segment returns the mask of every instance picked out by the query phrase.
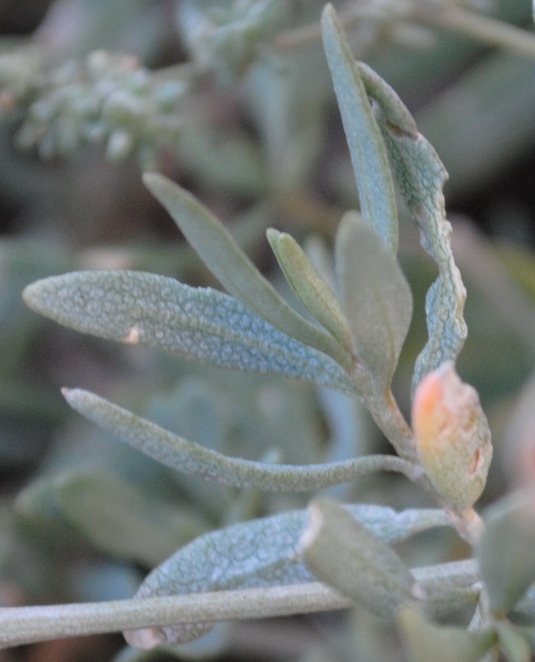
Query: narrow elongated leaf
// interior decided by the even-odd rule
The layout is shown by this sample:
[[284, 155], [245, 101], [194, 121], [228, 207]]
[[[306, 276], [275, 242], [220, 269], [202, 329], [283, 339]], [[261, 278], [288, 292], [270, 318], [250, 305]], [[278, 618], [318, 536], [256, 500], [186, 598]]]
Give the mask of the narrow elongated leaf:
[[270, 464], [229, 457], [173, 434], [150, 422], [89, 392], [78, 389], [63, 389], [63, 393], [71, 407], [92, 421], [161, 463], [184, 473], [238, 487], [250, 487], [274, 492], [295, 491], [309, 491], [356, 479], [370, 473], [383, 470], [400, 471], [412, 477], [412, 472], [420, 476], [420, 468], [396, 456], [371, 455], [333, 463], [313, 465], [292, 465]]
[[179, 548], [207, 530], [206, 524], [192, 514], [171, 508], [170, 504], [153, 499], [119, 478], [97, 470], [71, 471], [53, 482], [53, 491], [59, 507], [66, 519], [85, 535], [99, 548], [118, 557], [154, 566]]
[[[307, 520], [306, 510], [301, 510], [277, 515], [231, 526], [225, 529], [204, 535], [183, 548], [148, 575], [137, 593], [137, 597], [147, 597], [215, 591], [237, 588], [250, 588], [303, 583], [314, 581], [314, 577], [304, 563], [298, 552], [298, 542]], [[383, 539], [390, 543], [397, 542], [428, 526], [434, 517], [441, 518], [438, 511], [409, 511], [398, 513], [387, 507], [370, 505], [346, 506], [351, 521], [357, 520]], [[203, 623], [162, 628], [167, 643], [176, 643], [193, 639], [209, 630], [210, 624]], [[127, 633], [127, 640], [134, 646], [143, 638], [143, 630]]]
[[328, 356], [291, 338], [252, 313], [234, 298], [210, 288], [192, 288], [173, 279], [152, 274], [129, 271], [86, 271], [67, 274], [38, 281], [27, 287], [23, 295], [27, 304], [36, 311], [72, 328], [108, 339], [158, 348], [189, 358], [219, 366], [252, 372], [272, 372], [350, 392], [355, 391], [342, 369]]
[[411, 589], [414, 583], [414, 578], [399, 556], [382, 540], [363, 524], [358, 522], [338, 503], [329, 499], [324, 498], [313, 502], [309, 507], [309, 523], [300, 540], [304, 560], [315, 576], [320, 580], [328, 583], [345, 595], [358, 602], [381, 618], [393, 621], [399, 604], [413, 600]]
[[349, 148], [352, 163], [356, 178], [363, 217], [373, 225], [392, 253], [396, 254], [398, 239], [398, 226], [394, 187], [385, 145], [361, 78], [359, 69], [353, 57], [334, 7], [329, 3], [322, 13], [322, 29], [324, 48], [331, 73]]
[[535, 523], [533, 515], [533, 505], [526, 496], [518, 494], [497, 504], [486, 516], [487, 526], [479, 542], [477, 553], [479, 564], [488, 592], [492, 610], [498, 614], [506, 613], [514, 607], [524, 595], [535, 579]]
[[429, 339], [417, 360], [413, 380], [413, 391], [425, 375], [446, 360], [455, 361], [464, 344], [467, 333], [463, 312], [466, 293], [459, 271], [455, 264], [450, 244], [452, 227], [446, 219], [443, 191], [443, 185], [447, 178], [447, 172], [430, 143], [419, 133], [412, 117], [393, 89], [365, 64], [359, 62], [358, 69], [367, 93], [375, 101], [374, 110], [387, 148], [394, 173], [411, 214], [420, 229], [422, 246], [436, 261], [439, 271], [438, 277], [429, 290], [426, 299], [426, 312]]
[[399, 615], [398, 624], [405, 649], [411, 662], [428, 662], [432, 660], [438, 662], [479, 662], [485, 653], [489, 651], [496, 643], [496, 634], [491, 631], [472, 632], [460, 627], [443, 627], [428, 622], [420, 612], [413, 607], [403, 607]]
[[290, 235], [271, 228], [267, 232], [267, 236], [279, 264], [291, 288], [311, 315], [316, 319], [345, 347], [350, 351], [350, 335], [344, 315], [339, 303], [334, 293], [311, 263], [302, 249]]
[[234, 240], [219, 220], [188, 192], [164, 177], [154, 173], [146, 173], [143, 179], [144, 183], [170, 214], [188, 241], [209, 269], [228, 292], [277, 329], [302, 342], [328, 354], [344, 365], [350, 360], [347, 354], [331, 336], [299, 315], [275, 290], [272, 286], [260, 273]]
[[410, 324], [412, 313], [412, 294], [406, 279], [396, 260], [377, 233], [355, 213], [349, 212], [343, 217], [336, 238], [336, 265], [343, 308], [350, 328], [357, 358], [367, 369], [378, 389], [384, 392], [389, 385], [398, 361], [399, 355]]

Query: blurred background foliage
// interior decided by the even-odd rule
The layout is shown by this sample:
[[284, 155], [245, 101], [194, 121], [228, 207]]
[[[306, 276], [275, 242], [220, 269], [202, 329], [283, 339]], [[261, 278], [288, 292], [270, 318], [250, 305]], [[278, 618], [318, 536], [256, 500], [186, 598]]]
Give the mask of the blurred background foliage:
[[[37, 278], [81, 268], [133, 268], [171, 275], [193, 285], [216, 284], [140, 181], [142, 169], [157, 169], [194, 192], [220, 218], [277, 286], [283, 287], [264, 235], [268, 225], [293, 233], [329, 278], [331, 241], [342, 211], [359, 205], [351, 165], [319, 37], [320, 0], [29, 0], [23, 3], [0, 1], [0, 468], [0, 601], [3, 606], [130, 597], [147, 570], [202, 532], [237, 521], [305, 505], [308, 496], [274, 496], [236, 490], [176, 475], [114, 440], [71, 413], [58, 392], [61, 386], [80, 386], [110, 397], [169, 429], [229, 455], [306, 464], [386, 449], [363, 410], [344, 396], [278, 379], [228, 373], [187, 363], [137, 347], [120, 347], [62, 329], [26, 310], [19, 297], [23, 287]], [[486, 494], [487, 501], [506, 491], [503, 443], [516, 396], [532, 371], [535, 354], [535, 187], [535, 37], [517, 29], [532, 31], [532, 8], [527, 0], [445, 2], [438, 0], [344, 0], [334, 3], [344, 19], [356, 57], [367, 61], [397, 90], [450, 172], [446, 193], [456, 258], [469, 292], [466, 313], [470, 334], [459, 363], [460, 374], [479, 389], [492, 425], [497, 453]], [[330, 615], [221, 627], [195, 645], [150, 653], [123, 648], [119, 635], [58, 642], [0, 653], [0, 660], [156, 660], [210, 656], [225, 660], [398, 660], [395, 635], [360, 610], [344, 618]], [[408, 413], [412, 362], [425, 341], [423, 299], [435, 272], [419, 248], [416, 230], [401, 222], [401, 260], [415, 293], [415, 318], [396, 378], [397, 397]], [[382, 476], [330, 490], [337, 498], [412, 507], [427, 503], [399, 476]], [[462, 558], [466, 551], [449, 530], [418, 536], [404, 551], [413, 565]]]

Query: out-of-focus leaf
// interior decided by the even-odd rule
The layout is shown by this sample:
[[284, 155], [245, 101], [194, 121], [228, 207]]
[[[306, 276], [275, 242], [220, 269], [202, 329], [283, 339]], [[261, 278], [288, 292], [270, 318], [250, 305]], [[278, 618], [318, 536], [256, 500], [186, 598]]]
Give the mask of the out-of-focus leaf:
[[222, 83], [227, 83], [235, 78], [253, 60], [262, 40], [282, 23], [288, 17], [289, 7], [285, 0], [256, 0], [234, 1], [222, 3], [210, 0], [202, 2], [195, 0], [185, 0], [178, 4], [176, 9], [177, 25], [198, 66], [215, 73]]
[[324, 147], [327, 105], [332, 96], [332, 85], [326, 65], [323, 50], [319, 47], [302, 50], [294, 50], [285, 55], [279, 51], [276, 57], [257, 58], [241, 82], [242, 99], [246, 102], [260, 140], [263, 156], [269, 168], [269, 178], [264, 178], [264, 185], [268, 184], [271, 190], [283, 195], [306, 189]]
[[[65, 271], [69, 268], [70, 262], [59, 246], [51, 242], [45, 244], [41, 241], [22, 239], [3, 238], [0, 242], [0, 346], [4, 349], [0, 354], [0, 401], [1, 417], [4, 421], [10, 414], [13, 407], [16, 418], [18, 413], [22, 418], [35, 415], [38, 402], [42, 396], [37, 392], [32, 395], [35, 385], [26, 393], [12, 394], [12, 401], [10, 390], [22, 387], [20, 383], [20, 366], [32, 338], [38, 328], [38, 323], [28, 317], [28, 310], [20, 301], [20, 292], [27, 285], [38, 278]], [[31, 446], [35, 436], [23, 430], [27, 446]], [[55, 410], [54, 402], [43, 403], [51, 413]], [[45, 414], [45, 418], [50, 420], [50, 415]]]
[[[353, 452], [340, 457], [325, 458], [323, 434], [318, 425], [317, 400], [311, 396], [310, 390], [299, 383], [269, 375], [264, 376], [226, 371], [216, 371], [208, 367], [195, 366], [194, 373], [180, 380], [176, 388], [156, 395], [143, 411], [144, 417], [165, 429], [186, 439], [194, 440], [202, 446], [230, 456], [269, 462], [263, 457], [272, 450], [277, 453], [274, 463], [307, 464], [330, 460], [340, 460], [364, 454]], [[221, 522], [235, 491], [219, 483], [202, 481], [196, 477], [172, 472], [181, 492], [187, 492], [195, 503], [215, 521]], [[329, 389], [324, 390], [331, 394], [337, 394], [354, 402], [354, 399]]]
[[192, 288], [170, 278], [140, 272], [126, 271], [83, 271], [40, 280], [27, 287], [23, 295], [27, 304], [36, 311], [74, 329], [116, 341], [153, 347], [218, 366], [253, 372], [273, 372], [351, 392], [354, 388], [341, 368], [328, 356], [291, 338], [252, 313], [236, 299], [210, 288]]
[[291, 235], [270, 228], [267, 232], [267, 236], [279, 264], [291, 288], [311, 315], [316, 319], [344, 346], [350, 351], [350, 335], [343, 312], [334, 293], [311, 263], [306, 255]]
[[413, 380], [413, 391], [425, 374], [447, 360], [455, 360], [463, 346], [467, 333], [463, 312], [466, 293], [459, 271], [455, 264], [450, 244], [451, 226], [446, 219], [443, 191], [443, 185], [447, 178], [447, 173], [433, 147], [419, 132], [412, 117], [393, 89], [365, 64], [359, 63], [358, 67], [366, 92], [375, 102], [374, 111], [383, 136], [395, 176], [409, 210], [420, 230], [422, 246], [436, 261], [439, 271], [438, 277], [429, 290], [426, 299], [426, 310], [429, 339], [417, 360]]
[[390, 546], [378, 537], [368, 528], [354, 519], [343, 506], [327, 498], [314, 501], [308, 508], [309, 522], [300, 540], [303, 556], [307, 565], [317, 578], [331, 585], [343, 594], [360, 603], [379, 617], [389, 621], [394, 620], [398, 606], [413, 599], [411, 589], [414, 583], [414, 579], [408, 568]]
[[139, 583], [140, 577], [139, 570], [132, 565], [119, 561], [100, 560], [94, 564], [75, 564], [71, 573], [65, 573], [65, 567], [61, 568], [67, 576], [71, 586], [73, 594], [82, 602], [101, 602], [122, 599], [129, 599], [135, 591]]
[[[246, 588], [293, 584], [314, 581], [314, 577], [298, 555], [298, 541], [308, 518], [305, 510], [290, 512], [231, 526], [225, 529], [207, 534], [194, 541], [179, 551], [148, 575], [138, 592], [137, 597], [146, 597], [214, 591], [235, 588]], [[348, 513], [382, 539], [390, 543], [398, 542], [419, 530], [444, 523], [443, 512], [435, 510], [409, 511], [398, 513], [387, 507], [368, 505], [347, 506]], [[199, 624], [164, 628], [167, 643], [187, 641], [198, 637], [210, 629], [210, 624]], [[129, 633], [127, 638], [134, 646], [137, 634]]]
[[516, 281], [529, 296], [532, 301], [535, 299], [535, 260], [532, 251], [527, 247], [510, 243], [506, 240], [492, 239], [492, 246], [509, 275]]
[[532, 651], [535, 651], [535, 627], [530, 626], [519, 627], [517, 626], [513, 629], [524, 638], [528, 643]]
[[[533, 584], [526, 592], [523, 598], [515, 605], [514, 609], [509, 612], [511, 620], [516, 623], [530, 626], [535, 623], [535, 584]], [[532, 634], [528, 633], [526, 636], [534, 637], [531, 639], [535, 644], [535, 628]]]
[[[225, 452], [225, 438], [237, 424], [232, 418], [234, 412], [222, 400], [227, 396], [231, 399], [235, 391], [229, 387], [225, 393], [221, 386], [213, 383], [210, 379], [202, 379], [197, 372], [192, 375], [181, 379], [176, 388], [168, 392], [155, 394], [146, 410], [146, 417], [163, 428], [188, 439], [193, 439], [202, 446], [221, 453]], [[181, 491], [189, 495], [192, 501], [215, 521], [219, 522], [230, 505], [231, 493], [228, 487], [216, 482], [201, 481], [195, 476], [191, 476], [181, 473], [176, 479]], [[236, 449], [234, 454], [241, 455], [240, 449]], [[237, 376], [225, 373], [225, 377]]]
[[383, 138], [371, 108], [367, 93], [362, 81], [359, 69], [352, 54], [333, 5], [329, 4], [325, 8], [322, 15], [322, 27], [324, 48], [331, 73], [349, 147], [351, 159], [357, 182], [361, 207], [364, 218], [373, 225], [392, 253], [396, 254], [398, 238], [398, 223], [393, 181]]
[[496, 623], [496, 629], [500, 646], [504, 653], [508, 662], [530, 662], [532, 658], [530, 647], [528, 640], [524, 635], [520, 629], [513, 627], [505, 621]]
[[412, 296], [410, 287], [395, 258], [377, 233], [354, 212], [349, 212], [343, 217], [336, 238], [336, 264], [342, 304], [352, 336], [355, 352], [359, 361], [364, 365], [379, 391], [384, 394], [390, 383], [410, 324], [412, 313]]
[[398, 623], [405, 649], [411, 662], [429, 662], [433, 660], [437, 662], [479, 662], [484, 654], [490, 650], [496, 643], [496, 634], [491, 631], [472, 632], [460, 627], [443, 627], [430, 623], [424, 617], [421, 612], [413, 607], [402, 607], [398, 619]]
[[58, 505], [50, 478], [42, 477], [31, 482], [18, 494], [14, 504], [14, 523], [18, 531], [33, 544], [41, 546], [55, 551], [65, 545], [72, 544], [78, 539]]
[[119, 558], [137, 561], [150, 567], [159, 563], [177, 549], [206, 531], [208, 526], [191, 513], [181, 512], [179, 508], [174, 510], [169, 503], [161, 502], [142, 493], [132, 485], [114, 476], [97, 471], [75, 471], [62, 476], [54, 481], [53, 490], [59, 507], [66, 519], [101, 549]]
[[206, 448], [173, 434], [150, 422], [87, 391], [79, 389], [63, 389], [63, 394], [71, 407], [87, 418], [115, 435], [122, 440], [163, 464], [181, 472], [239, 487], [250, 487], [266, 491], [283, 492], [309, 491], [356, 479], [381, 470], [398, 471], [409, 473], [415, 466], [397, 456], [379, 455], [369, 455], [338, 462], [320, 464], [298, 465], [269, 464], [230, 457]]
[[[535, 75], [532, 60], [498, 50], [474, 61], [470, 67], [464, 69], [438, 93], [434, 95], [417, 114], [419, 127], [428, 138], [442, 159], [451, 178], [448, 184], [449, 199], [474, 195], [490, 182], [506, 177], [512, 165], [529, 152], [532, 136], [535, 129], [534, 97]], [[523, 15], [524, 26], [527, 17]]]
[[190, 126], [180, 135], [178, 147], [184, 169], [194, 175], [209, 187], [250, 196], [265, 194], [268, 178], [262, 158], [258, 148], [244, 133], [226, 133], [221, 135], [208, 127], [199, 127]]
[[516, 396], [516, 401], [509, 414], [507, 424], [502, 435], [503, 439], [501, 445], [501, 460], [511, 483], [516, 486], [532, 487], [535, 476], [535, 467], [532, 460], [535, 452], [535, 410], [533, 404], [535, 400], [535, 376], [531, 375], [530, 379], [524, 384], [522, 390]]
[[307, 345], [312, 346], [330, 355], [343, 364], [347, 362], [348, 358], [341, 349], [339, 344], [328, 334], [306, 320], [287, 304], [268, 281], [264, 278], [245, 254], [239, 247], [221, 222], [214, 216], [191, 194], [161, 175], [154, 173], [146, 173], [142, 179], [151, 192], [167, 210], [191, 245], [199, 255], [207, 267], [230, 294], [276, 328]]
[[494, 613], [503, 614], [512, 609], [524, 595], [535, 579], [535, 522], [531, 495], [516, 494], [494, 505], [486, 517], [487, 525], [479, 542], [477, 552], [480, 569], [488, 591], [491, 607]]

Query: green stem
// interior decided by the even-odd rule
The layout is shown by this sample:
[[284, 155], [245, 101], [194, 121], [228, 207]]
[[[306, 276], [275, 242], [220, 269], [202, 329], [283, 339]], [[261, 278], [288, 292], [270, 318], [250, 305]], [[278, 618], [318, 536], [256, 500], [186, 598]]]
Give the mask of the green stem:
[[399, 456], [413, 465], [420, 467], [420, 463], [417, 454], [414, 436], [410, 427], [402, 413], [390, 389], [386, 393], [380, 392], [375, 389], [371, 378], [359, 362], [355, 361], [351, 378], [361, 395], [363, 403], [369, 411], [375, 423], [391, 444]]
[[66, 637], [148, 628], [142, 643], [148, 648], [163, 642], [158, 639], [158, 630], [148, 630], [155, 627], [180, 623], [205, 622], [280, 616], [346, 608], [351, 606], [351, 601], [322, 584], [316, 583], [215, 592], [175, 596], [102, 602], [0, 609], [0, 647], [7, 647]]
[[527, 31], [501, 21], [457, 7], [450, 7], [444, 11], [437, 12], [431, 11], [424, 11], [418, 12], [418, 17], [421, 21], [433, 26], [451, 29], [494, 46], [501, 47], [519, 55], [535, 58], [535, 36]]
[[[182, 623], [223, 621], [272, 617], [349, 608], [353, 602], [322, 583], [310, 583], [263, 588], [257, 588], [105, 602], [9, 608], [0, 608], [0, 648], [4, 648], [60, 638], [121, 631], [128, 631], [128, 639], [137, 646], [148, 648], [164, 643], [159, 627]], [[469, 587], [478, 580], [477, 567], [471, 560], [416, 568], [411, 571], [424, 592], [433, 593], [441, 605], [440, 593], [436, 591], [439, 584], [461, 589]], [[457, 598], [462, 594], [469, 603], [472, 599], [471, 595], [458, 593]]]
[[378, 396], [370, 389], [369, 382], [364, 375], [358, 373], [354, 381], [364, 393], [365, 401], [375, 422], [391, 443], [400, 457], [413, 468], [410, 478], [413, 482], [429, 494], [448, 515], [453, 526], [461, 537], [473, 547], [475, 547], [484, 528], [484, 524], [482, 519], [472, 507], [461, 512], [452, 508], [437, 491], [432, 483], [421, 467], [418, 457], [413, 433], [400, 410], [392, 393], [388, 392], [384, 398]]
[[[404, 19], [412, 18], [433, 27], [451, 29], [488, 44], [506, 49], [523, 56], [535, 58], [535, 36], [527, 31], [499, 20], [467, 10], [457, 6], [438, 11], [425, 8], [418, 10], [400, 12], [395, 18], [400, 22]], [[321, 37], [321, 32], [317, 22], [296, 29], [281, 33], [274, 41], [275, 49], [283, 52], [308, 46], [318, 41]], [[358, 7], [340, 11], [340, 20], [346, 30], [351, 30], [361, 21], [375, 21], [379, 23], [385, 20], [377, 11], [369, 8], [362, 8]], [[393, 22], [392, 17], [389, 22]]]

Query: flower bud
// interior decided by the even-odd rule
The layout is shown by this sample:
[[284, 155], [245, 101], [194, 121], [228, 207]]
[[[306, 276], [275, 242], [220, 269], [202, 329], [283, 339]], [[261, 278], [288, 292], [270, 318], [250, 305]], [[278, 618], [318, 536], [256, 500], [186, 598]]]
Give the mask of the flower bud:
[[478, 499], [484, 489], [492, 455], [491, 435], [485, 415], [481, 407], [477, 391], [471, 386], [462, 382], [456, 372], [453, 362], [448, 361], [426, 375], [417, 388], [413, 404], [412, 421], [419, 458], [425, 471], [438, 492], [452, 505], [458, 508], [468, 508]]

